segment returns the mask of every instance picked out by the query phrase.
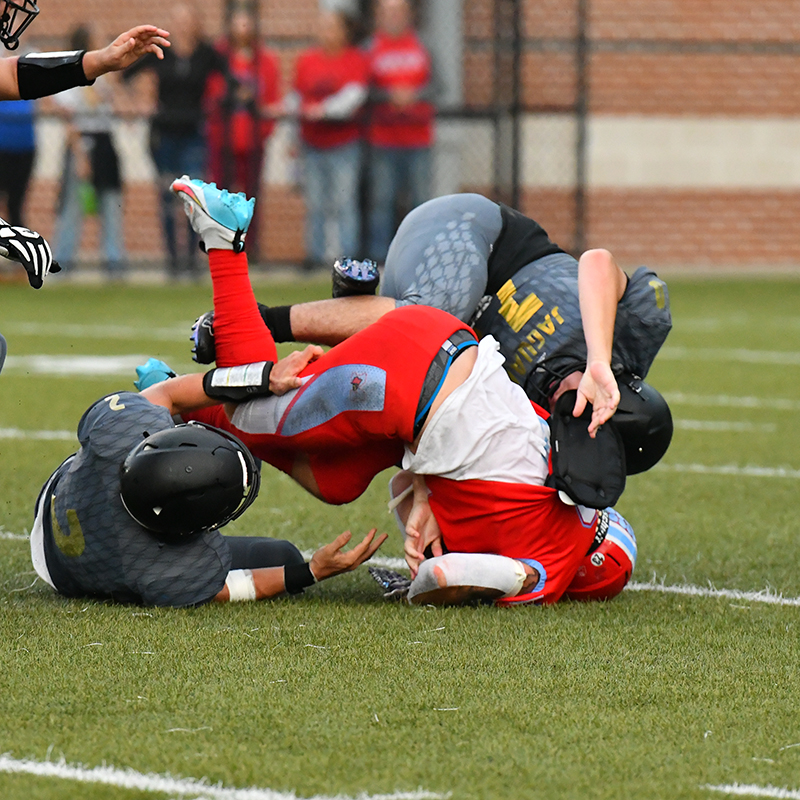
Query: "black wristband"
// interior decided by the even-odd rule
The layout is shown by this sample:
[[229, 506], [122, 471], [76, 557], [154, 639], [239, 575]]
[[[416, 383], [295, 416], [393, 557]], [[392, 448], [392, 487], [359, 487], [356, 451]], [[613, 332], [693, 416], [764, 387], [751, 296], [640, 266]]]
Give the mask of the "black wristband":
[[294, 342], [295, 340], [291, 327], [290, 316], [290, 312], [291, 306], [283, 306], [271, 307], [263, 305], [259, 303], [258, 306], [262, 319], [269, 328], [275, 342]]
[[286, 592], [290, 594], [299, 594], [306, 588], [317, 582], [312, 573], [308, 561], [301, 564], [290, 564], [284, 566], [284, 579]]
[[[242, 402], [257, 396], [263, 397], [272, 395], [269, 385], [271, 370], [274, 364], [268, 361], [257, 364], [243, 365], [238, 367], [216, 368], [206, 372], [203, 378], [203, 389], [208, 397], [224, 402]], [[260, 366], [260, 374], [253, 369]]]
[[83, 67], [82, 61], [86, 51], [73, 51], [56, 53], [34, 53], [20, 57], [17, 62], [18, 89], [21, 99], [35, 99], [55, 94], [74, 87], [90, 85], [95, 82], [87, 80]]

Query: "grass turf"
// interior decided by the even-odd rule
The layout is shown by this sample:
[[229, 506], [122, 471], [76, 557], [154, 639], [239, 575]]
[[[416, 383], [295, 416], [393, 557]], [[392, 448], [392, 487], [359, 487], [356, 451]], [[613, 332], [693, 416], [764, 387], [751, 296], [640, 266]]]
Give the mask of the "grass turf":
[[[179, 611], [146, 609], [62, 600], [33, 579], [26, 541], [0, 538], [0, 750], [17, 758], [56, 759], [221, 781], [228, 785], [294, 790], [300, 796], [393, 792], [420, 788], [461, 798], [576, 797], [710, 797], [703, 784], [749, 783], [800, 788], [798, 704], [798, 608], [628, 591], [611, 603], [518, 609], [423, 609], [384, 604], [364, 570], [313, 588], [302, 599]], [[769, 588], [798, 597], [797, 478], [697, 475], [660, 469], [632, 478], [619, 506], [637, 531], [641, 553], [635, 577], [749, 590]], [[790, 363], [800, 350], [797, 280], [672, 281], [670, 285], [676, 327], [649, 377], [666, 394], [800, 399], [800, 364], [742, 362], [753, 351], [783, 352]], [[196, 314], [208, 307], [209, 288], [102, 288], [52, 285], [37, 294], [24, 287], [3, 287], [0, 324], [13, 354], [155, 354], [182, 371], [191, 368], [183, 335]], [[742, 423], [762, 427], [717, 431], [678, 429], [665, 463], [800, 468], [797, 411], [672, 403], [676, 421]], [[228, 532], [287, 536], [309, 550], [348, 527], [359, 533], [376, 523], [391, 531], [380, 477], [361, 500], [346, 508], [325, 507], [267, 468], [261, 498]], [[73, 430], [85, 407], [101, 395], [129, 385], [130, 379], [32, 376], [14, 365], [0, 377], [0, 429]], [[27, 530], [36, 493], [54, 466], [75, 447], [71, 441], [0, 438], [0, 525], [11, 534]], [[139, 798], [142, 792], [0, 773], [2, 798]], [[324, 295], [323, 284], [263, 288], [258, 297], [272, 303]], [[385, 555], [401, 555], [398, 535], [384, 546]]]

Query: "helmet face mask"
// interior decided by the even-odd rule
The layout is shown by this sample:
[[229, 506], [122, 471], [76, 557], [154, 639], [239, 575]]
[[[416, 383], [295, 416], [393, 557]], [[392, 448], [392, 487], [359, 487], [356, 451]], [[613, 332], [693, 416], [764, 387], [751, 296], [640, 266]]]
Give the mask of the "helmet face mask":
[[261, 478], [255, 460], [243, 443], [227, 432], [200, 423], [192, 422], [150, 435], [129, 453], [120, 469], [120, 495], [124, 506], [133, 519], [165, 543], [178, 543], [191, 540], [201, 533], [221, 527], [239, 516], [251, 505], [258, 493]]
[[39, 9], [33, 0], [0, 0], [0, 40], [7, 49], [14, 50], [19, 46], [19, 38], [39, 13]]

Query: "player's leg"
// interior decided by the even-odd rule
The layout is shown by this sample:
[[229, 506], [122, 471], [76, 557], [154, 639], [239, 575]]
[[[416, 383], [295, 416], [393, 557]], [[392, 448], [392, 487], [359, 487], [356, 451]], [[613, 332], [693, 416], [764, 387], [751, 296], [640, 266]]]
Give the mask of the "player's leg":
[[304, 558], [296, 546], [290, 542], [266, 537], [230, 536], [225, 539], [231, 552], [232, 557], [231, 570], [240, 569], [256, 569], [304, 563]]
[[406, 216], [389, 248], [379, 297], [352, 297], [320, 301], [292, 306], [289, 313], [290, 326], [286, 340], [337, 344], [400, 305], [426, 305], [446, 311], [466, 322], [472, 317], [486, 291], [488, 262], [492, 246], [502, 229], [502, 219], [498, 205], [478, 194], [462, 194], [438, 198], [423, 204]]
[[402, 222], [389, 248], [381, 288], [381, 295], [395, 298], [398, 305], [420, 304], [442, 309], [466, 322], [470, 319], [486, 291], [488, 263], [493, 245], [502, 230], [502, 219], [499, 206], [479, 194], [461, 194], [436, 198], [425, 203], [410, 212]]
[[214, 307], [214, 333], [217, 365], [221, 367], [233, 366], [267, 360], [277, 361], [277, 353], [274, 342], [260, 315], [249, 278], [247, 257], [243, 251], [244, 239], [253, 214], [254, 202], [239, 194], [231, 194], [210, 184], [184, 177], [173, 182], [172, 190], [181, 197], [193, 228], [205, 243], [208, 254], [213, 287]]

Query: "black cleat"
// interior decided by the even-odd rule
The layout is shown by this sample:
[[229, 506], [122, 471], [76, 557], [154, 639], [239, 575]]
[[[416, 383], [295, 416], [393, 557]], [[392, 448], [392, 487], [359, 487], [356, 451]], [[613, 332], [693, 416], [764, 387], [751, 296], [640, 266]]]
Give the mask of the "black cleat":
[[332, 298], [360, 295], [375, 295], [380, 279], [378, 267], [374, 261], [367, 259], [360, 261], [355, 259], [345, 258], [336, 260], [333, 266], [332, 275]]
[[407, 596], [411, 583], [411, 579], [397, 572], [387, 569], [369, 566], [368, 569], [369, 574], [378, 584], [382, 588], [384, 599], [391, 600], [398, 600], [403, 599]]
[[194, 344], [192, 351], [192, 357], [195, 362], [202, 364], [211, 364], [215, 362], [216, 355], [214, 333], [213, 327], [214, 315], [214, 311], [209, 311], [198, 317], [192, 327], [192, 332], [190, 339]]

